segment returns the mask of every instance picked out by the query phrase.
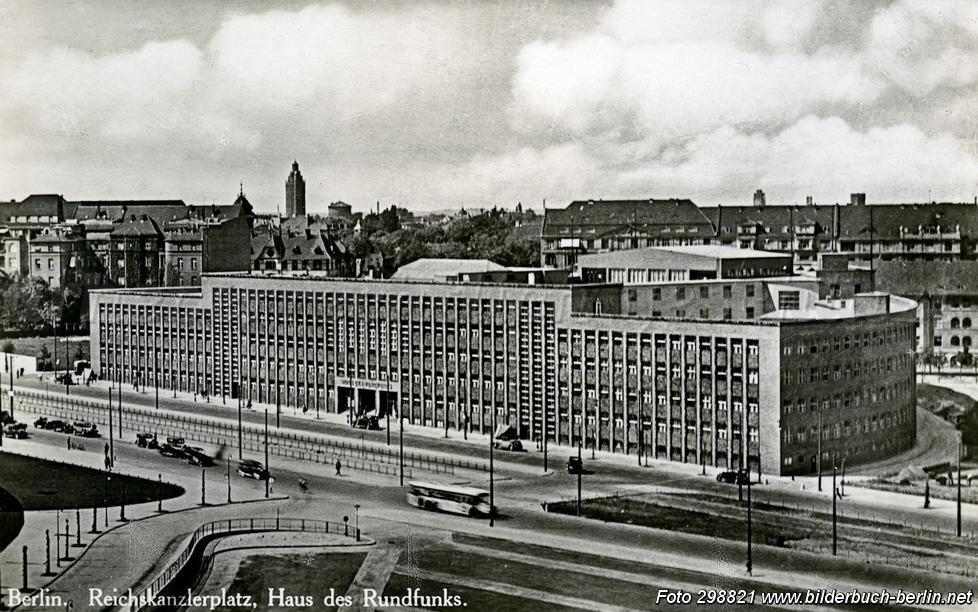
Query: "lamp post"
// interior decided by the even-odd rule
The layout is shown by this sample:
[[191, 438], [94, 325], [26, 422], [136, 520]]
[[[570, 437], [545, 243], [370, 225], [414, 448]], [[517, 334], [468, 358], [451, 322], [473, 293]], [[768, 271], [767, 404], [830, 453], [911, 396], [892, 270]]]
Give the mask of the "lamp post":
[[400, 486], [404, 487], [404, 442], [403, 438], [404, 430], [403, 406], [399, 406], [398, 410], [399, 414], [399, 462]]
[[817, 425], [818, 429], [817, 434], [817, 488], [819, 492], [822, 492], [822, 449], [821, 451], [822, 437], [821, 410], [818, 408], [817, 417]]
[[270, 484], [271, 476], [269, 462], [268, 433], [268, 410], [266, 405], [264, 413], [264, 452], [266, 476], [265, 483], [265, 498], [268, 498], [270, 494]]
[[837, 556], [837, 502], [838, 492], [836, 488], [836, 471], [835, 455], [833, 455], [833, 462], [832, 501], [832, 552], [833, 556]]
[[237, 398], [238, 416], [238, 442], [239, 460], [243, 460], [243, 443], [242, 420], [242, 399], [240, 391], [240, 381], [239, 381]]
[[489, 482], [490, 490], [489, 526], [494, 527], [494, 446], [493, 441], [495, 433], [495, 405], [492, 408], [492, 424], [491, 429], [492, 433], [489, 437], [490, 478]]
[[961, 484], [961, 466], [962, 442], [959, 437], [958, 456], [957, 484], [956, 488], [957, 492], [956, 501], [957, 514], [956, 515], [956, 531], [957, 537], [961, 537], [962, 531], [962, 507]]
[[[582, 456], [582, 452], [583, 436], [579, 435], [578, 438], [578, 454], [577, 477], [577, 515], [578, 517], [582, 516], [582, 475], [583, 471]], [[583, 431], [583, 424], [581, 430]]]
[[[108, 390], [108, 410], [109, 432], [109, 454], [106, 461], [107, 467], [111, 467], [111, 461], [114, 456], [114, 439], [113, 426], [112, 403], [112, 390], [111, 386]], [[121, 388], [119, 393], [121, 397]]]
[[[752, 514], [751, 491], [751, 479], [748, 468], [747, 487], [747, 554], [746, 567], [748, 575], [752, 575], [753, 564], [752, 559]], [[738, 479], [741, 477], [738, 473]]]

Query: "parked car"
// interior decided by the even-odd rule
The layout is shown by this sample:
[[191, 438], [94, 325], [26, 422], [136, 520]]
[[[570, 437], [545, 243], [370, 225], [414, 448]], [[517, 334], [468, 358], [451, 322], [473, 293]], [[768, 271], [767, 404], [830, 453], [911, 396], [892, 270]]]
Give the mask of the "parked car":
[[75, 434], [83, 437], [94, 438], [101, 437], [95, 424], [88, 422], [75, 422], [73, 426]]
[[181, 437], [167, 437], [166, 444], [167, 444], [176, 448], [181, 448], [185, 446], [185, 439]]
[[4, 425], [9, 424], [15, 422], [14, 418], [8, 412], [4, 410], [0, 410], [0, 425]]
[[47, 429], [48, 418], [42, 416], [35, 420], [33, 424], [35, 428], [43, 429]]
[[748, 484], [749, 476], [747, 470], [741, 470], [737, 471], [725, 471], [718, 474], [716, 478], [718, 483], [722, 483], [744, 485]]
[[152, 449], [159, 449], [159, 444], [156, 437], [156, 434], [146, 433], [138, 433], [136, 437], [136, 443], [138, 447]]
[[73, 434], [74, 432], [74, 428], [71, 423], [56, 419], [54, 420], [48, 420], [43, 429], [51, 430], [62, 433]]
[[238, 475], [242, 477], [253, 478], [257, 480], [265, 480], [271, 478], [270, 472], [264, 467], [262, 463], [255, 460], [244, 460], [239, 463], [237, 470]]
[[61, 384], [68, 386], [75, 384], [74, 379], [74, 375], [69, 372], [56, 375], [55, 380], [56, 383]]
[[3, 434], [8, 437], [18, 439], [26, 439], [28, 436], [26, 423], [11, 423], [6, 426], [3, 431]]
[[583, 462], [581, 458], [575, 455], [568, 458], [566, 465], [567, 472], [570, 474], [583, 474], [584, 472]]
[[214, 466], [214, 461], [203, 449], [199, 447], [185, 446], [183, 449], [184, 457], [188, 464], [205, 467]]
[[159, 453], [164, 456], [169, 457], [174, 457], [183, 458], [184, 456], [183, 450], [168, 443], [165, 443], [159, 447]]
[[355, 428], [371, 430], [377, 430], [381, 429], [378, 418], [374, 415], [362, 415], [354, 421], [354, 426]]
[[519, 439], [513, 439], [511, 440], [498, 440], [494, 441], [494, 448], [502, 450], [517, 452], [525, 452], [525, 449]]

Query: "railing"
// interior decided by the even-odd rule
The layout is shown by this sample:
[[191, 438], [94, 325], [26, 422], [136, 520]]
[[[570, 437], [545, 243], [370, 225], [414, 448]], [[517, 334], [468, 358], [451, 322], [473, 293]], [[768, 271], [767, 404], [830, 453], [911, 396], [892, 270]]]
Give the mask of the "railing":
[[[400, 453], [393, 448], [372, 446], [296, 432], [269, 430], [269, 452], [275, 455], [326, 464], [325, 457], [339, 457], [354, 469], [386, 474], [399, 473]], [[184, 437], [191, 433], [194, 440], [215, 445], [222, 445], [236, 438], [237, 431], [233, 424], [221, 420], [167, 413], [130, 405], [123, 410], [122, 415], [132, 429], [152, 428], [158, 434]], [[85, 419], [103, 427], [108, 427], [108, 403], [99, 401], [46, 395], [42, 393], [22, 390], [17, 393], [18, 408], [37, 414], [44, 412], [69, 419], [74, 412], [83, 414]], [[480, 462], [448, 457], [431, 456], [405, 450], [404, 455], [405, 474], [411, 477], [408, 468], [436, 473], [454, 474], [456, 468], [487, 471], [488, 467]], [[242, 427], [243, 450], [263, 451], [264, 429], [249, 425]], [[119, 417], [113, 415], [115, 424]]]
[[305, 519], [271, 517], [259, 518], [225, 519], [202, 524], [191, 535], [188, 543], [177, 557], [145, 588], [134, 595], [130, 608], [133, 612], [161, 605], [158, 600], [170, 584], [177, 578], [196, 554], [198, 545], [215, 537], [240, 533], [275, 532], [331, 533], [361, 540], [359, 529], [355, 530], [352, 534], [347, 523]]

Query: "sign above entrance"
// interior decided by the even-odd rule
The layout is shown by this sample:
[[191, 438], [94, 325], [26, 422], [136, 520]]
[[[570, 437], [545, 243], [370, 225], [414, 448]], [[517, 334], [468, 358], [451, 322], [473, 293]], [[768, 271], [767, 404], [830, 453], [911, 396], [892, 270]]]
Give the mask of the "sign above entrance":
[[[336, 377], [335, 382], [336, 386], [348, 387], [357, 389], [361, 389], [385, 391], [390, 390], [391, 386], [389, 381], [384, 381], [358, 378], [344, 377]], [[396, 383], [393, 388], [396, 388]]]

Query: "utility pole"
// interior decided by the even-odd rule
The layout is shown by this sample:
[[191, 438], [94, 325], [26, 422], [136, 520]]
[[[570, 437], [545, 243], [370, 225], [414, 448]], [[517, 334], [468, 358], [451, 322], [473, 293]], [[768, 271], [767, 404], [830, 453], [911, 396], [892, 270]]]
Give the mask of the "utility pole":
[[[112, 403], [112, 390], [111, 386], [108, 390], [109, 400], [108, 399], [109, 442], [109, 452], [108, 461], [110, 468], [112, 459], [114, 456], [114, 443], [113, 426]], [[121, 387], [119, 392], [121, 396]]]
[[[577, 484], [577, 515], [578, 517], [582, 516], [582, 475], [583, 471], [582, 452], [583, 436], [578, 435], [578, 449]], [[582, 425], [582, 431], [583, 429], [583, 423]]]
[[818, 418], [817, 422], [818, 426], [817, 439], [817, 467], [818, 491], [822, 493], [822, 453], [821, 449], [822, 437], [821, 410], [819, 409], [817, 414]]
[[752, 575], [753, 564], [752, 559], [752, 539], [751, 488], [751, 481], [748, 469], [747, 488], [747, 557], [746, 566], [748, 575]]
[[[489, 526], [494, 527], [494, 447], [493, 443], [496, 429], [495, 424], [495, 406], [492, 407], [491, 429], [491, 433], [489, 437], [490, 463], [490, 509]], [[484, 424], [484, 419], [480, 421]]]
[[264, 448], [266, 477], [265, 482], [265, 498], [268, 498], [270, 494], [270, 484], [271, 476], [269, 464], [268, 431], [268, 410], [266, 405], [264, 413]]
[[957, 537], [961, 537], [962, 531], [962, 504], [961, 481], [961, 466], [962, 442], [959, 437], [957, 481], [957, 504], [956, 529]]
[[242, 399], [240, 391], [240, 384], [239, 382], [237, 403], [238, 405], [238, 442], [239, 460], [243, 460], [243, 444], [242, 421]]
[[836, 487], [836, 471], [835, 456], [833, 456], [832, 504], [832, 552], [833, 556], [837, 556], [837, 503], [838, 491]]

